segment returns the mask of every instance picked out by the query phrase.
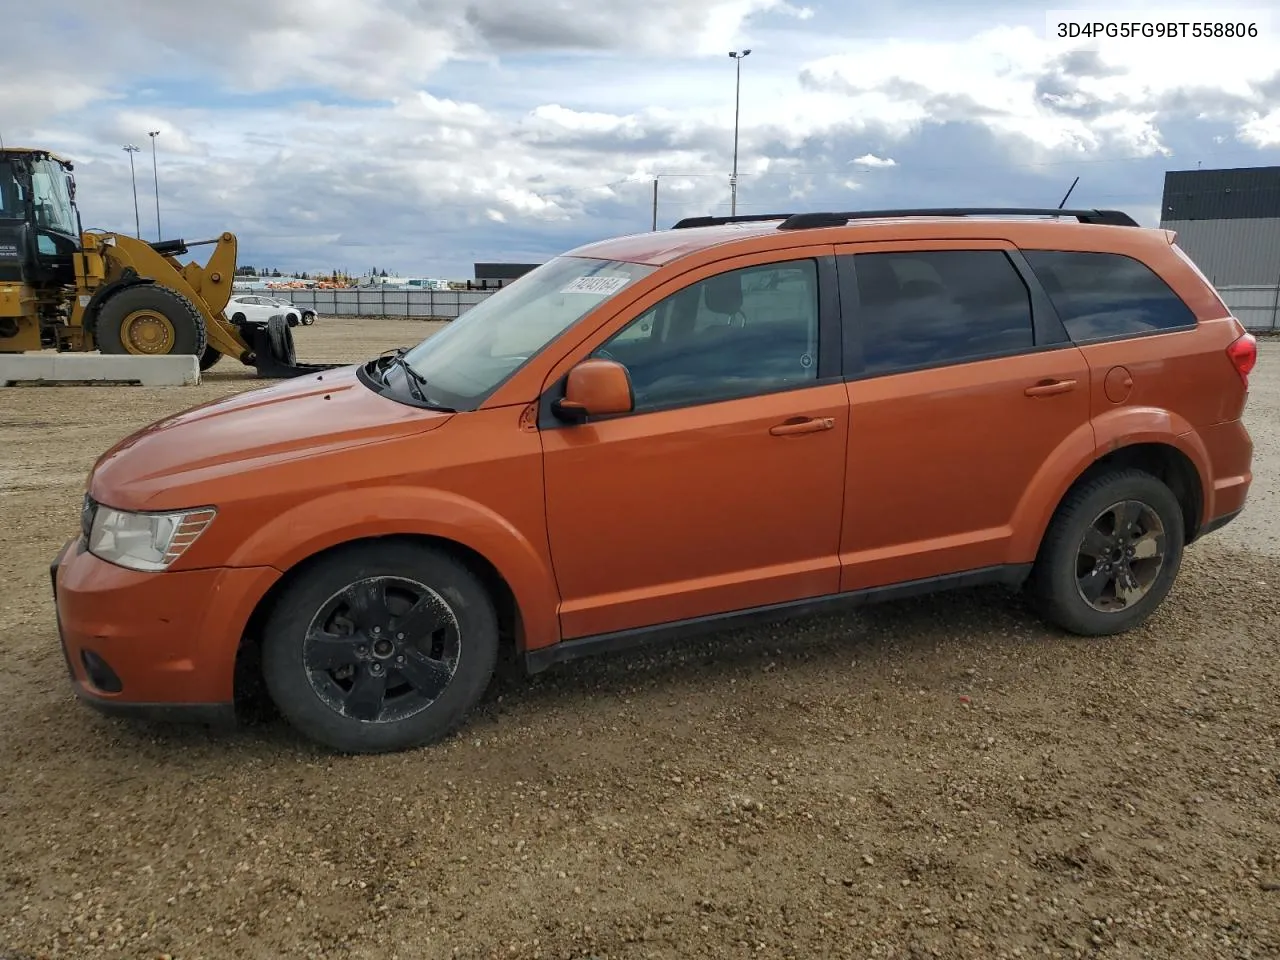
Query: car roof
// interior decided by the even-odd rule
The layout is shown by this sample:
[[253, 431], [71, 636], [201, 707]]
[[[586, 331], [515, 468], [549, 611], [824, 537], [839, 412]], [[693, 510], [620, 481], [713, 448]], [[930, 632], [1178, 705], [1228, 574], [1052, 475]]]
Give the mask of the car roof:
[[1056, 217], [940, 215], [876, 216], [830, 225], [803, 226], [795, 229], [778, 229], [787, 217], [686, 227], [621, 236], [582, 245], [565, 255], [634, 262], [660, 266], [710, 249], [732, 244], [743, 247], [733, 253], [748, 253], [808, 245], [920, 240], [1004, 240], [1028, 247], [1056, 247], [1061, 249], [1133, 252], [1175, 242], [1173, 231], [1111, 222], [1082, 222], [1069, 216]]

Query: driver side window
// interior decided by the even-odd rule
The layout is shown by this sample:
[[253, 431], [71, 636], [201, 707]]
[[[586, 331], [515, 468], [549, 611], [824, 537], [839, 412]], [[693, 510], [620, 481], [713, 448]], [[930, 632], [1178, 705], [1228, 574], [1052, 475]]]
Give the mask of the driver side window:
[[633, 320], [591, 355], [617, 361], [627, 367], [636, 395], [636, 411], [700, 404], [775, 392], [814, 382], [817, 378], [819, 321], [818, 276], [816, 261], [805, 259], [742, 268], [707, 277], [672, 294]]

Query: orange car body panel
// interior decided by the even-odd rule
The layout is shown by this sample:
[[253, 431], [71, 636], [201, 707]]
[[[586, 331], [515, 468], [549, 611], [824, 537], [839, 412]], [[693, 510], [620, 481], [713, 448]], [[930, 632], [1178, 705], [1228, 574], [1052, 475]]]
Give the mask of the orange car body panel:
[[[572, 254], [660, 266], [602, 303], [526, 362], [471, 412], [455, 414], [406, 406], [365, 387], [350, 368], [311, 375], [193, 408], [134, 433], [103, 454], [91, 475], [88, 494], [109, 507], [139, 512], [216, 505], [219, 515], [192, 547], [163, 574], [135, 573], [91, 556], [79, 541], [56, 569], [57, 610], [75, 683], [90, 699], [111, 699], [88, 684], [79, 652], [94, 648], [127, 680], [123, 699], [151, 703], [225, 703], [231, 700], [235, 659], [246, 625], [272, 586], [315, 554], [357, 539], [408, 534], [452, 540], [485, 558], [512, 589], [521, 648], [539, 651], [563, 641], [991, 567], [1031, 563], [1058, 501], [1095, 459], [1125, 444], [1161, 443], [1182, 451], [1204, 480], [1202, 522], [1240, 510], [1251, 482], [1251, 443], [1240, 419], [1247, 397], [1225, 352], [1242, 329], [1162, 231], [1070, 224], [918, 218], [789, 231], [767, 222], [646, 234], [587, 245]], [[690, 283], [731, 268], [920, 246], [930, 249], [1067, 250], [1126, 253], [1156, 270], [1198, 315], [1196, 330], [1095, 343], [862, 379], [836, 377], [782, 392], [546, 429], [539, 428], [537, 403], [580, 362], [640, 313]], [[1026, 387], [1047, 380], [1075, 381], [1058, 394], [1027, 395]], [[817, 425], [808, 433], [777, 431], [806, 418]]]
[[[134, 703], [223, 703], [232, 702], [235, 659], [245, 625], [260, 599], [281, 574], [272, 568], [218, 568], [175, 572], [158, 591], [155, 575], [133, 571], [102, 561], [73, 541], [57, 570], [58, 614], [69, 668], [78, 694], [109, 703], [116, 700]], [[90, 684], [80, 655], [86, 648], [102, 656], [129, 682], [120, 694], [105, 693]]]
[[[588, 424], [582, 429], [548, 431], [545, 437], [547, 519], [560, 592], [563, 635], [567, 639], [836, 593], [840, 582], [839, 536], [849, 409], [843, 384], [829, 384], [759, 397]], [[774, 435], [769, 429], [801, 416], [831, 421], [820, 435]]]
[[[845, 567], [842, 589], [851, 590], [1034, 559], [1015, 539], [1015, 517], [1025, 499], [1036, 505], [1053, 494], [1034, 482], [1058, 449], [1067, 449], [1072, 467], [1091, 458], [1094, 446], [1088, 419], [1088, 395], [1083, 387], [1057, 396], [1026, 398], [1024, 387], [1046, 377], [1087, 378], [1087, 367], [1076, 348], [1069, 348], [854, 381], [847, 385], [852, 410], [845, 517], [841, 552]], [[976, 425], [974, 430], [957, 431], [954, 418]], [[925, 473], [938, 479], [927, 484], [911, 479]], [[1045, 477], [1056, 485], [1062, 474]]]

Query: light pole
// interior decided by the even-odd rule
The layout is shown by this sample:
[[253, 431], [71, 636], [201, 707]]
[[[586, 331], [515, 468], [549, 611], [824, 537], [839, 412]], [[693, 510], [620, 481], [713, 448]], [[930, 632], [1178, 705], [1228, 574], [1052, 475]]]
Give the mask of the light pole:
[[162, 234], [160, 216], [160, 207], [158, 187], [158, 168], [156, 160], [156, 138], [160, 133], [160, 131], [150, 131], [148, 134], [151, 139], [153, 155], [153, 173], [155, 181], [155, 198], [157, 225], [157, 239], [159, 242], [162, 238]]
[[141, 235], [140, 230], [140, 221], [136, 182], [136, 177], [133, 154], [139, 152], [140, 148], [132, 144], [127, 144], [123, 146], [123, 150], [127, 152], [129, 157], [133, 195], [133, 199], [135, 210], [135, 226], [136, 236], [140, 239]]
[[736, 215], [736, 207], [738, 176], [738, 147], [740, 103], [741, 61], [752, 52], [749, 48], [741, 51], [729, 51], [729, 56], [735, 60], [736, 68], [734, 144], [733, 153], [733, 171], [730, 179], [731, 193], [731, 216]]

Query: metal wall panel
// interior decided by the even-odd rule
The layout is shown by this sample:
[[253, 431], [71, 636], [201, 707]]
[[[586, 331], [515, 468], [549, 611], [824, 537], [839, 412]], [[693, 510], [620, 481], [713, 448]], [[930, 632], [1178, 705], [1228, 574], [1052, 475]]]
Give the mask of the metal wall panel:
[[1216, 286], [1275, 285], [1280, 282], [1280, 217], [1261, 219], [1203, 220], [1173, 220], [1161, 223], [1161, 227], [1177, 231], [1177, 243]]
[[1280, 218], [1280, 166], [1251, 167], [1170, 171], [1165, 174], [1161, 219], [1171, 221]]

